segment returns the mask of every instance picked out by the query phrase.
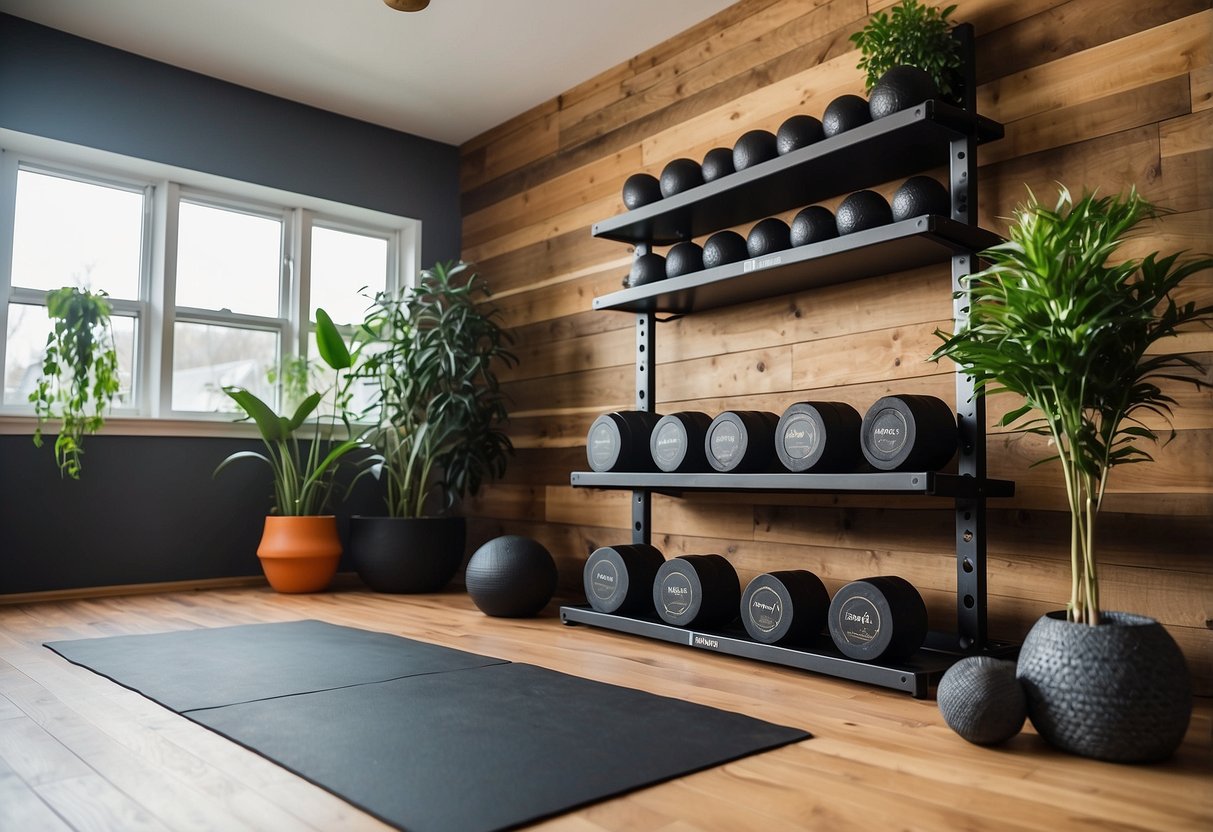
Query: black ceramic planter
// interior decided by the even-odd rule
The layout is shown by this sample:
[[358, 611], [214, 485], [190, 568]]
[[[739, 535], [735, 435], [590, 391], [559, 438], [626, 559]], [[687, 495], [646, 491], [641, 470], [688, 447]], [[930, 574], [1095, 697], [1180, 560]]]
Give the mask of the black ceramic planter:
[[355, 516], [351, 518], [349, 548], [355, 567], [363, 581], [374, 591], [389, 593], [422, 593], [439, 591], [449, 583], [461, 565], [466, 541], [466, 520], [462, 517], [441, 517], [403, 518]]
[[1055, 746], [1086, 757], [1117, 762], [1152, 762], [1166, 759], [1178, 748], [1186, 732], [1192, 707], [1192, 683], [1181, 651], [1162, 625], [1150, 618], [1121, 612], [1102, 612], [1102, 623], [1094, 627], [1067, 621], [1064, 613], [1056, 611], [1039, 619], [1027, 636], [1019, 654], [1017, 673], [1027, 699], [1028, 715], [1039, 734]]

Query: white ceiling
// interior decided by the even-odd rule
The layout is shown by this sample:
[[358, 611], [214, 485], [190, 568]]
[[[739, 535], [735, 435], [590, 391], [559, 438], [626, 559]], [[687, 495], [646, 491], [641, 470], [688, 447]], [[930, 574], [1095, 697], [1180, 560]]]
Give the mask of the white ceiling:
[[430, 8], [418, 13], [397, 13], [378, 0], [0, 0], [0, 10], [102, 43], [268, 93], [443, 142], [459, 144], [686, 29], [731, 4], [735, 0], [431, 0]]

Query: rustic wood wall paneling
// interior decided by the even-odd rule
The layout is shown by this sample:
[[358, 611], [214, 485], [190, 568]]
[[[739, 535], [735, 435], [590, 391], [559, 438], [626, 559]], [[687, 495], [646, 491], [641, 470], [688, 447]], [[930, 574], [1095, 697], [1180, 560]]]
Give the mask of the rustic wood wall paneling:
[[[641, 170], [656, 174], [676, 156], [696, 158], [754, 128], [774, 129], [793, 112], [819, 114], [836, 94], [863, 92], [848, 36], [893, 0], [742, 0], [716, 16], [486, 133], [462, 147], [464, 257], [479, 263], [515, 336], [521, 364], [502, 375], [514, 403], [511, 435], [519, 451], [506, 477], [468, 505], [474, 537], [511, 532], [535, 536], [557, 554], [564, 586], [579, 588], [581, 565], [592, 548], [629, 539], [629, 494], [571, 489], [568, 472], [585, 467], [584, 433], [595, 415], [633, 402], [633, 316], [590, 311], [591, 298], [617, 289], [631, 262], [627, 247], [590, 238], [589, 225], [623, 210], [619, 191], [626, 176]], [[956, 20], [971, 22], [977, 33], [980, 111], [1006, 124], [1007, 138], [980, 151], [980, 222], [998, 232], [1026, 189], [1048, 195], [1056, 181], [1114, 191], [1133, 185], [1172, 213], [1123, 250], [1128, 257], [1157, 249], [1213, 251], [1213, 0], [1140, 3], [1135, 0], [957, 0]], [[951, 370], [924, 361], [951, 316], [948, 269], [935, 266], [709, 312], [661, 324], [657, 336], [659, 410], [759, 408], [778, 412], [795, 400], [824, 397], [848, 402], [861, 410], [891, 391], [952, 397]], [[745, 579], [774, 568], [813, 568], [831, 587], [875, 573], [902, 573], [923, 590], [937, 626], [954, 616], [953, 522], [947, 501], [831, 495], [768, 495], [751, 502], [733, 495], [697, 495], [684, 499], [654, 498], [654, 541], [669, 555], [717, 550], [731, 558]], [[1176, 437], [1153, 451], [1156, 463], [1118, 469], [1111, 480], [1101, 527], [1104, 593], [1108, 605], [1153, 615], [1165, 623], [1185, 649], [1202, 693], [1213, 690], [1213, 391], [1174, 383]], [[1015, 403], [993, 399], [989, 407], [990, 474], [1018, 481], [1018, 496], [991, 503], [990, 570], [991, 627], [996, 637], [1020, 639], [1037, 616], [1064, 603], [1068, 586], [1068, 520], [1059, 470], [1030, 463], [1047, 451], [1042, 440], [997, 427], [998, 416]], [[1213, 334], [1187, 334], [1176, 343], [1213, 367]], [[1193, 300], [1213, 301], [1213, 275], [1201, 275], [1185, 293]]]

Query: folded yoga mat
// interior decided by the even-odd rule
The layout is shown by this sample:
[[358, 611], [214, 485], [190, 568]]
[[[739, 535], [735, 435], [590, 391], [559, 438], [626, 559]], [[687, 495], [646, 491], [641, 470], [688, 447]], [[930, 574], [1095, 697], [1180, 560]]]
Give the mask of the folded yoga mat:
[[[168, 651], [158, 638], [182, 648], [184, 633], [47, 643], [59, 654], [151, 697], [182, 698], [182, 675], [204, 686], [194, 709], [172, 707], [183, 715], [259, 753], [389, 823], [413, 832], [494, 830], [518, 826], [589, 803], [809, 737], [806, 732], [691, 703], [588, 680], [524, 664], [507, 663], [392, 636], [309, 622], [191, 631], [187, 653]], [[308, 686], [299, 665], [280, 658], [260, 665], [250, 660], [260, 648], [280, 650], [285, 641], [302, 654], [312, 647], [292, 637], [306, 633], [317, 635], [340, 666], [325, 673], [332, 687]], [[199, 667], [222, 667], [224, 651], [236, 643], [246, 659], [240, 663], [252, 677], [227, 687], [208, 684]], [[290, 684], [264, 678], [271, 668], [286, 668]], [[392, 678], [369, 679], [377, 662], [392, 670]], [[242, 697], [226, 704], [216, 703], [225, 689]], [[159, 697], [132, 683], [131, 675], [159, 693]], [[269, 690], [311, 688], [265, 695]]]

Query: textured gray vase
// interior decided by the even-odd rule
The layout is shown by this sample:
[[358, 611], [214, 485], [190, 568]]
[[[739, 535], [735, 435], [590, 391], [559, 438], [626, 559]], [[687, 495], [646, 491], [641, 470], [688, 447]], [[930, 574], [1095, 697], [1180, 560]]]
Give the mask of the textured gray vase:
[[1115, 762], [1155, 762], [1169, 757], [1181, 743], [1187, 728], [1192, 706], [1191, 680], [1182, 653], [1167, 631], [1153, 619], [1127, 613], [1103, 612], [1100, 626], [1070, 623], [1060, 611], [1040, 618], [1029, 633], [1020, 652], [1017, 673], [1027, 697], [1028, 715], [1039, 734], [1057, 747], [1083, 756]]

